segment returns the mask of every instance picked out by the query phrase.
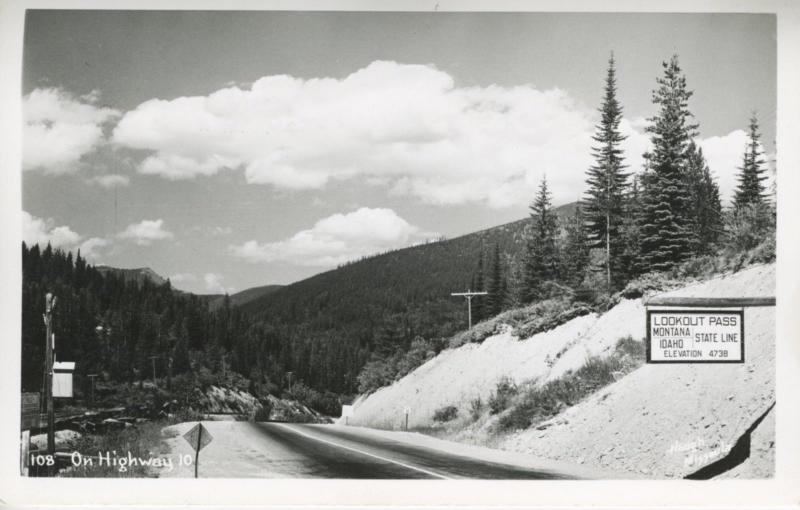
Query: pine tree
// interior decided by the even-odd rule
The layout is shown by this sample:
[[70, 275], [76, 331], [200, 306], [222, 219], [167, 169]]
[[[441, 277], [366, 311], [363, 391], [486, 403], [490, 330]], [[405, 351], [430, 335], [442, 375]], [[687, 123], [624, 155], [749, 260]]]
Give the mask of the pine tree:
[[640, 184], [642, 176], [634, 174], [631, 186], [625, 198], [623, 220], [620, 233], [623, 245], [620, 257], [620, 264], [622, 268], [618, 281], [621, 285], [642, 273], [641, 255], [641, 238], [640, 225], [642, 213], [641, 192]]
[[690, 122], [692, 115], [688, 109], [688, 101], [692, 94], [686, 87], [686, 80], [681, 71], [676, 54], [670, 61], [663, 63], [664, 75], [657, 79], [658, 87], [653, 93], [652, 101], [660, 108], [658, 114], [651, 118], [647, 131], [651, 136], [652, 151], [645, 156], [650, 169], [643, 181], [644, 185], [640, 228], [641, 236], [641, 255], [644, 270], [667, 270], [692, 255], [697, 247], [692, 217], [690, 213], [691, 197], [685, 177], [687, 164], [687, 149], [691, 140], [697, 133], [697, 125]]
[[723, 229], [723, 219], [719, 188], [705, 160], [702, 150], [692, 140], [688, 148], [687, 168], [686, 177], [691, 197], [691, 204], [690, 213], [693, 218], [694, 234], [697, 240], [697, 252], [705, 254], [712, 253], [716, 248], [716, 244]]
[[562, 261], [562, 267], [561, 272], [564, 282], [574, 288], [580, 286], [584, 279], [590, 256], [590, 248], [586, 238], [588, 238], [585, 226], [585, 220], [580, 206], [578, 204], [572, 217], [566, 219], [564, 247]]
[[557, 243], [557, 226], [556, 219], [551, 206], [551, 195], [548, 189], [546, 178], [543, 178], [537, 195], [533, 203], [530, 207], [532, 230], [527, 243], [524, 273], [524, 279], [522, 301], [528, 303], [542, 298], [542, 286], [545, 282], [557, 280], [559, 275], [559, 266]]
[[750, 120], [749, 129], [749, 141], [743, 159], [743, 164], [740, 168], [739, 182], [734, 199], [734, 209], [740, 209], [751, 204], [758, 206], [764, 204], [766, 189], [763, 182], [767, 178], [764, 167], [765, 163], [759, 142], [761, 137], [756, 117], [754, 113]]
[[589, 168], [587, 180], [588, 188], [583, 204], [589, 238], [593, 247], [602, 248], [605, 254], [605, 269], [607, 286], [610, 291], [615, 285], [615, 275], [621, 268], [619, 257], [622, 249], [622, 240], [619, 233], [622, 222], [624, 194], [627, 186], [628, 173], [622, 171], [625, 169], [623, 152], [620, 146], [625, 137], [620, 133], [619, 125], [622, 119], [622, 108], [616, 96], [615, 60], [613, 54], [609, 60], [605, 84], [603, 104], [600, 108], [601, 118], [592, 140], [596, 142], [592, 149], [595, 164]]
[[[472, 290], [479, 292], [485, 291], [484, 258], [484, 250], [482, 245], [480, 248], [476, 272], [474, 277]], [[487, 316], [486, 304], [482, 295], [473, 300], [472, 306], [473, 322], [476, 323], [486, 318]]]
[[494, 316], [502, 312], [506, 301], [506, 281], [500, 251], [499, 244], [495, 243], [493, 248], [492, 261], [489, 274], [488, 289], [489, 294], [486, 299], [487, 316]]

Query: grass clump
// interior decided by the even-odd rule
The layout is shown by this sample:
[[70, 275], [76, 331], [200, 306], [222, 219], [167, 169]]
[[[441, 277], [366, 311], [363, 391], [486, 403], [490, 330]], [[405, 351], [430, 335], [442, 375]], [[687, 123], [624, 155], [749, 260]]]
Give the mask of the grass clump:
[[492, 414], [497, 414], [508, 408], [512, 400], [518, 394], [518, 388], [514, 381], [507, 377], [502, 377], [497, 383], [495, 391], [490, 395], [488, 403], [490, 412]]
[[435, 422], [442, 423], [451, 421], [455, 419], [458, 415], [458, 410], [456, 406], [450, 405], [438, 409], [434, 412], [433, 419]]
[[592, 357], [579, 369], [560, 378], [541, 385], [532, 385], [521, 392], [510, 404], [508, 411], [501, 415], [498, 421], [499, 430], [504, 431], [529, 428], [556, 415], [565, 409], [576, 404], [588, 396], [618, 379], [644, 363], [644, 343], [625, 336], [618, 341], [614, 353], [606, 358]]
[[470, 415], [473, 421], [477, 421], [483, 413], [484, 407], [484, 403], [479, 395], [470, 401]]

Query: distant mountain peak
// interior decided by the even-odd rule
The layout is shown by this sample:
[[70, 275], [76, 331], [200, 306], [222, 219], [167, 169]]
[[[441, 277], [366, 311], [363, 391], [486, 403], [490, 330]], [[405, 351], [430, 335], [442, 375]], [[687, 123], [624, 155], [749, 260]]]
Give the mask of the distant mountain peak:
[[112, 273], [124, 277], [126, 281], [134, 281], [141, 284], [145, 279], [157, 285], [165, 284], [167, 280], [149, 267], [131, 268], [120, 268], [104, 265], [99, 265], [94, 267], [103, 274]]

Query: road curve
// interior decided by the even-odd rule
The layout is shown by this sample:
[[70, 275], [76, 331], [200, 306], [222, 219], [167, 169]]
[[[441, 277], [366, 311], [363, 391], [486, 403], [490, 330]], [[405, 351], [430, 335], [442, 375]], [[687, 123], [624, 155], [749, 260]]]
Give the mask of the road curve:
[[397, 479], [565, 479], [574, 477], [546, 470], [486, 461], [406, 442], [401, 440], [370, 435], [359, 429], [318, 425], [271, 423], [257, 423], [257, 427], [270, 443], [277, 443], [299, 454], [306, 460], [302, 464], [302, 477]]
[[[547, 464], [542, 461], [515, 454], [443, 441], [418, 434], [384, 431], [348, 426], [262, 422], [203, 421], [203, 426], [213, 440], [199, 454], [198, 474], [199, 478], [288, 478], [393, 479], [568, 479], [596, 476], [579, 471], [578, 467]], [[158, 475], [164, 477], [193, 477], [195, 452], [183, 435], [198, 422], [186, 422], [168, 427], [164, 431], [171, 461], [170, 469], [161, 470]]]

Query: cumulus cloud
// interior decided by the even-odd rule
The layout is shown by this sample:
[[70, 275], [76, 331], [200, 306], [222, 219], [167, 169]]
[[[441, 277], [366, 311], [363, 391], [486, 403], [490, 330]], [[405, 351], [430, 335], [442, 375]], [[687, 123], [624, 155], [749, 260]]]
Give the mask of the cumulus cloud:
[[99, 258], [103, 250], [109, 247], [113, 244], [110, 240], [98, 237], [91, 237], [81, 242], [81, 243], [78, 247], [82, 256], [88, 259], [95, 260]]
[[566, 92], [558, 89], [540, 90], [528, 85], [513, 87], [457, 87], [450, 75], [431, 66], [378, 61], [341, 79], [323, 78], [306, 80], [283, 75], [262, 77], [248, 89], [229, 87], [205, 96], [147, 101], [125, 115], [114, 130], [113, 141], [127, 147], [154, 151], [140, 166], [140, 172], [176, 179], [213, 174], [225, 168], [243, 167], [247, 181], [289, 190], [322, 188], [331, 181], [361, 177], [375, 184], [388, 186], [395, 193], [415, 196], [427, 202], [442, 204], [481, 202], [496, 207], [527, 203], [541, 176], [546, 172], [557, 195], [573, 192], [575, 180], [591, 162], [589, 149], [595, 114], [578, 106]]
[[191, 273], [179, 273], [169, 276], [169, 280], [174, 284], [192, 283], [197, 281], [197, 276]]
[[96, 176], [90, 179], [91, 184], [92, 183], [108, 189], [118, 187], [124, 187], [130, 185], [130, 178], [126, 176], [117, 174], [107, 174], [105, 175]]
[[140, 246], [147, 246], [156, 241], [170, 239], [174, 237], [173, 233], [163, 228], [164, 222], [161, 218], [157, 220], [144, 220], [138, 223], [130, 224], [125, 230], [118, 234], [119, 238], [131, 241]]
[[36, 89], [23, 98], [24, 127], [23, 132], [23, 169], [41, 169], [49, 173], [58, 174], [74, 171], [79, 159], [104, 141], [102, 125], [120, 114], [116, 109], [95, 106], [98, 96], [96, 91], [77, 99], [65, 91], [55, 88]]
[[55, 248], [60, 248], [66, 250], [80, 250], [82, 257], [89, 259], [97, 259], [103, 249], [111, 245], [109, 240], [97, 237], [85, 238], [74, 231], [68, 226], [56, 226], [52, 219], [42, 219], [23, 211], [22, 215], [23, 223], [22, 236], [26, 244], [31, 245], [38, 244], [43, 247], [49, 243]]
[[[584, 187], [585, 171], [592, 164], [591, 145], [598, 113], [575, 100], [561, 89], [540, 90], [531, 85], [458, 87], [450, 75], [430, 65], [409, 65], [386, 61], [377, 61], [341, 79], [325, 78], [303, 79], [285, 75], [265, 76], [246, 87], [237, 85], [215, 91], [209, 95], [146, 101], [124, 115], [113, 132], [113, 140], [122, 146], [153, 151], [139, 166], [139, 171], [175, 180], [212, 175], [224, 169], [242, 168], [248, 182], [288, 190], [321, 189], [332, 181], [353, 179], [434, 204], [482, 203], [494, 208], [528, 205], [543, 175], [547, 175], [556, 203], [574, 200]], [[725, 194], [731, 190], [731, 161], [741, 156], [741, 131], [701, 141]], [[623, 119], [620, 128], [627, 137], [623, 145], [630, 170], [641, 170], [642, 154], [649, 147], [645, 118]]]
[[24, 210], [22, 213], [23, 223], [23, 241], [30, 245], [38, 244], [45, 245], [49, 243], [54, 247], [68, 248], [77, 245], [82, 237], [67, 226], [54, 226], [52, 220], [46, 220], [33, 216]]
[[217, 273], [206, 273], [203, 277], [206, 291], [213, 294], [231, 294], [235, 292], [235, 287], [226, 287], [223, 282], [224, 278], [223, 276]]
[[723, 136], [714, 136], [698, 141], [701, 147], [710, 169], [717, 179], [720, 189], [720, 193], [723, 203], [731, 202], [737, 183], [737, 179], [748, 139], [747, 134], [741, 130], [736, 130]]
[[313, 227], [299, 232], [286, 240], [262, 244], [252, 239], [240, 245], [233, 245], [229, 248], [232, 254], [251, 263], [264, 262], [282, 262], [306, 266], [329, 267], [344, 263], [361, 257], [390, 249], [406, 246], [421, 239], [425, 234], [389, 209], [381, 208], [362, 208], [346, 214], [335, 214], [317, 221]]

